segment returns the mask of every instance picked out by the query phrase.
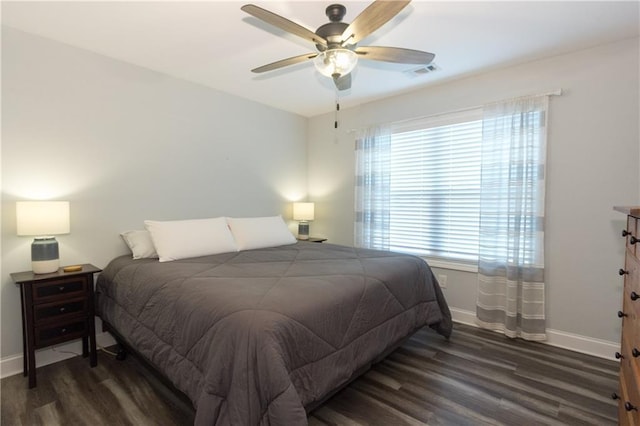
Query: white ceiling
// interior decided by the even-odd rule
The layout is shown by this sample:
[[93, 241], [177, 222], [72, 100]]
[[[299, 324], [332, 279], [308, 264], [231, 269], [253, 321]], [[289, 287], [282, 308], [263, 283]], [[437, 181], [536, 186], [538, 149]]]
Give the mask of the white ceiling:
[[[260, 75], [251, 73], [250, 69], [281, 59], [316, 51], [311, 43], [269, 26], [241, 11], [239, 7], [249, 1], [140, 1], [134, 2], [120, 1], [12, 2], [2, 1], [2, 24], [46, 37], [305, 116], [312, 116], [333, 110], [336, 95], [332, 81], [316, 72], [311, 61]], [[352, 88], [340, 95], [341, 106], [347, 107], [432, 85], [450, 79], [598, 45], [639, 35], [639, 5], [637, 1], [615, 2], [570, 2], [550, 1], [513, 2], [455, 1], [436, 2], [415, 0], [392, 20], [358, 44], [410, 48], [436, 53], [435, 62], [440, 71], [413, 77], [405, 72], [415, 69], [415, 65], [403, 65], [361, 60], [353, 74]], [[256, 1], [257, 5], [283, 16], [312, 30], [327, 22], [324, 11], [330, 1]], [[353, 20], [370, 2], [342, 1], [347, 8], [346, 22]]]

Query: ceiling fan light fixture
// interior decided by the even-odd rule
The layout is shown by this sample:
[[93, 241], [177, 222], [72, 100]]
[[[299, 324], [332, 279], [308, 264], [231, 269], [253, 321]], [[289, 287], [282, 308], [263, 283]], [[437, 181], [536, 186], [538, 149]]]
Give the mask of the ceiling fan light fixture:
[[343, 76], [349, 74], [356, 66], [358, 59], [357, 54], [351, 50], [340, 48], [326, 50], [318, 54], [314, 60], [314, 64], [317, 70], [322, 74], [333, 79], [336, 75]]

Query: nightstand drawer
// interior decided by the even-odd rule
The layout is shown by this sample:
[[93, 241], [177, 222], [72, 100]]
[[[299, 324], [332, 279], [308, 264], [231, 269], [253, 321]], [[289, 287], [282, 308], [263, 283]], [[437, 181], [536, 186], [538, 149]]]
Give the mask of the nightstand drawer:
[[51, 320], [60, 320], [67, 316], [81, 314], [86, 314], [87, 304], [86, 298], [81, 298], [83, 299], [72, 300], [61, 303], [55, 303], [36, 305], [34, 308], [34, 315], [36, 324]]
[[50, 345], [63, 342], [81, 337], [87, 333], [87, 320], [81, 320], [61, 325], [46, 327], [36, 327], [35, 340], [35, 344], [36, 348], [49, 346]]
[[37, 283], [33, 285], [33, 297], [34, 303], [42, 303], [62, 299], [68, 299], [75, 296], [84, 296], [87, 290], [87, 279], [83, 276], [66, 279], [53, 280], [41, 283]]

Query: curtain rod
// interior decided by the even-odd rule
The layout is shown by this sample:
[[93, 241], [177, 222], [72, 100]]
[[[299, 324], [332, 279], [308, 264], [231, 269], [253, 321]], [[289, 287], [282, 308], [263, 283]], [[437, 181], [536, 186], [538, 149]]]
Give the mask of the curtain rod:
[[[448, 114], [453, 114], [471, 110], [477, 109], [500, 102], [510, 102], [530, 97], [547, 96], [561, 96], [563, 92], [561, 88], [556, 89], [534, 94], [517, 96], [517, 97], [508, 98], [470, 107], [467, 107], [456, 110], [439, 113], [431, 115], [415, 117], [397, 121], [381, 123], [384, 125], [400, 124], [416, 120]], [[362, 129], [351, 129], [346, 133], [353, 133]]]
[[562, 89], [560, 88], [558, 89], [552, 90], [544, 92], [531, 95], [524, 95], [516, 97], [490, 102], [486, 104], [475, 107], [479, 108], [484, 106], [491, 105], [501, 102], [510, 102], [522, 99], [531, 97], [548, 96], [562, 96]]

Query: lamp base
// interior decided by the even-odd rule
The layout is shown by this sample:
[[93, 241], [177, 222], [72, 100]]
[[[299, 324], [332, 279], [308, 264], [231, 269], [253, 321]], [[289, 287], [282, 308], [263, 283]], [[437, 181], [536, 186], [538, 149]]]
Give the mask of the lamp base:
[[55, 272], [59, 269], [59, 252], [58, 243], [54, 237], [40, 237], [35, 238], [31, 246], [32, 270], [35, 274], [43, 274]]
[[32, 272], [35, 274], [43, 274], [52, 273], [58, 271], [59, 267], [59, 258], [54, 260], [44, 261], [32, 261]]
[[309, 223], [305, 221], [301, 221], [300, 223], [299, 221], [298, 232], [298, 239], [301, 240], [308, 240], [309, 238]]

